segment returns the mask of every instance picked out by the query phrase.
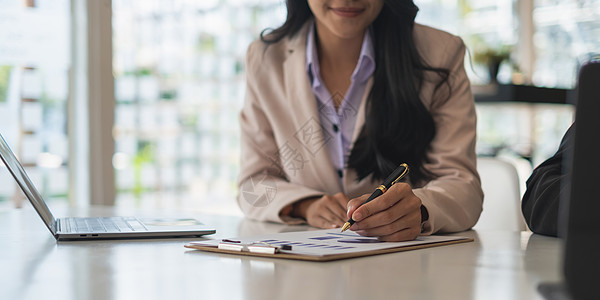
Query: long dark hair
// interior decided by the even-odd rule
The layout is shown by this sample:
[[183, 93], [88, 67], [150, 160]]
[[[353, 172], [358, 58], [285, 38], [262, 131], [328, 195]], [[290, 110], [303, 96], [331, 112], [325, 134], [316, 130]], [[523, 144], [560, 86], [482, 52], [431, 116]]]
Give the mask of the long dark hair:
[[[434, 175], [423, 167], [424, 163], [428, 162], [427, 151], [436, 132], [434, 120], [420, 99], [419, 93], [427, 71], [435, 72], [441, 80], [436, 84], [436, 89], [448, 83], [449, 71], [445, 69], [430, 67], [423, 61], [416, 47], [413, 35], [414, 22], [418, 9], [412, 0], [385, 0], [383, 9], [372, 24], [376, 66], [373, 83], [367, 102], [365, 114], [365, 123], [349, 157], [348, 167], [355, 170], [360, 180], [372, 174], [374, 180], [381, 180], [394, 170], [400, 163], [405, 162], [411, 167], [411, 183], [416, 184], [432, 179]], [[284, 24], [266, 34], [266, 30], [261, 33], [261, 40], [267, 44], [273, 44], [284, 38], [296, 35], [308, 19], [313, 16], [306, 0], [286, 0], [288, 16]]]

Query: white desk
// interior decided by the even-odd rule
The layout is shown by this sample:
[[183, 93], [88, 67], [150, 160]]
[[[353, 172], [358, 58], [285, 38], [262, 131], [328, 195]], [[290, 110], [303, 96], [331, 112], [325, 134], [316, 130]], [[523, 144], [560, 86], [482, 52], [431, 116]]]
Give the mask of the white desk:
[[[539, 299], [543, 299], [536, 289], [540, 283], [561, 281], [561, 245], [558, 239], [518, 232], [490, 231], [470, 231], [459, 234], [473, 237], [476, 242], [397, 253], [323, 263], [247, 257], [191, 251], [182, 247], [190, 239], [134, 240], [67, 242], [57, 243], [32, 208], [0, 211], [0, 299], [267, 299]], [[209, 238], [223, 238], [302, 229], [306, 227], [255, 222], [236, 217], [189, 214], [217, 227], [217, 233]], [[106, 215], [111, 209], [95, 208], [89, 211], [71, 212], [71, 215]]]

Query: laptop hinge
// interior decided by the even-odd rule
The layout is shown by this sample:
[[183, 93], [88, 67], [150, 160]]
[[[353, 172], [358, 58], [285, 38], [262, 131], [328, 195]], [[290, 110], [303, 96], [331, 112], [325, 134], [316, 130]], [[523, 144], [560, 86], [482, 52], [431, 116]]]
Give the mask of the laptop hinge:
[[60, 232], [60, 219], [58, 219], [54, 221], [51, 224], [51, 229], [53, 232], [55, 234], [59, 232]]

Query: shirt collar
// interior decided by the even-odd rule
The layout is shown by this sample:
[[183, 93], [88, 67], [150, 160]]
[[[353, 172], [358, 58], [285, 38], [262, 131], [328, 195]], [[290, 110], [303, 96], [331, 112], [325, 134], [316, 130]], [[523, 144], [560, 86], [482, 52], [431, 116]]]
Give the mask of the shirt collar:
[[[364, 82], [371, 76], [375, 68], [375, 57], [373, 44], [370, 27], [365, 33], [357, 65], [354, 70], [351, 79], [354, 81]], [[315, 88], [321, 85], [320, 72], [317, 49], [315, 39], [316, 38], [315, 31], [315, 22], [312, 21], [308, 29], [306, 49], [306, 69], [313, 88]]]

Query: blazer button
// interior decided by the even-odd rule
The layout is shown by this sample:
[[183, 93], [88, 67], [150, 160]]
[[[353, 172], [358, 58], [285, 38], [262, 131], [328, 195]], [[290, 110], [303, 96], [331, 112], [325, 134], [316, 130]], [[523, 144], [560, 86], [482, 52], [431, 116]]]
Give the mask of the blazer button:
[[339, 128], [337, 124], [333, 124], [333, 128], [334, 132], [338, 133], [337, 132], [339, 131]]
[[342, 178], [343, 178], [343, 170], [337, 170], [338, 174], [339, 177]]

